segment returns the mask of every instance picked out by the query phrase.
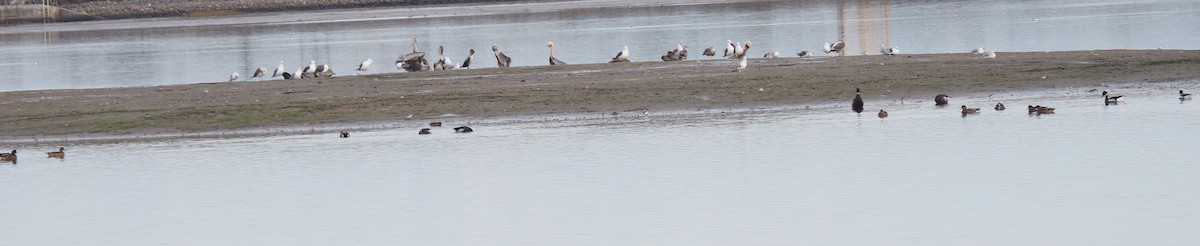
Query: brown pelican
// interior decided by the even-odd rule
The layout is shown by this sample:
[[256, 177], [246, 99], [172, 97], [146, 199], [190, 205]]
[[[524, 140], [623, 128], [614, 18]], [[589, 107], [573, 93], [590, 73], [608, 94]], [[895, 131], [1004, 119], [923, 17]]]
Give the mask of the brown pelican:
[[881, 109], [878, 114], [877, 114], [879, 118], [884, 118], [888, 117], [888, 112], [882, 109]]
[[667, 51], [667, 53], [660, 58], [664, 61], [681, 61], [686, 60], [687, 56], [687, 46], [683, 45], [682, 43], [678, 43], [676, 48], [672, 50]]
[[856, 112], [857, 113], [861, 113], [863, 110], [864, 103], [861, 97], [859, 88], [856, 88], [856, 95], [852, 102], [852, 110]]
[[439, 46], [438, 49], [439, 58], [433, 66], [433, 70], [446, 70], [453, 69], [454, 65], [450, 59], [444, 55], [444, 50], [443, 46]]
[[826, 42], [823, 46], [823, 51], [827, 54], [833, 52], [837, 52], [840, 54], [842, 54], [846, 45], [844, 41], [838, 41], [832, 44]]
[[813, 52], [810, 50], [804, 50], [806, 51], [802, 51], [798, 53], [797, 52], [797, 56], [802, 57], [809, 57], [813, 55]]
[[703, 51], [702, 55], [709, 56], [715, 56], [716, 52], [714, 48], [715, 47], [708, 47]]
[[775, 59], [779, 57], [779, 52], [777, 51], [773, 51], [771, 52], [767, 52], [763, 57], [763, 58], [770, 59]]
[[357, 71], [364, 72], [368, 70], [369, 68], [373, 63], [374, 62], [373, 59], [370, 58], [360, 63], [360, 66], [355, 70]]
[[499, 67], [509, 67], [511, 63], [511, 58], [504, 54], [503, 52], [499, 51], [498, 47], [496, 44], [492, 44], [492, 49], [497, 60], [498, 66]]
[[228, 81], [230, 82], [235, 81], [240, 77], [239, 73], [235, 72], [231, 74]]
[[567, 65], [566, 63], [554, 57], [554, 45], [552, 41], [548, 41], [547, 44], [548, 47], [550, 52], [549, 61], [550, 65]]
[[256, 69], [252, 76], [252, 78], [260, 78], [264, 77], [266, 72], [266, 68], [264, 67], [260, 67]]
[[733, 71], [734, 72], [742, 72], [746, 69], [748, 64], [747, 61], [746, 57], [743, 56], [740, 61], [737, 65]]
[[419, 52], [417, 48], [417, 37], [413, 36], [412, 46], [413, 50], [412, 52], [401, 56], [396, 60], [396, 64], [398, 69], [402, 69], [410, 72], [417, 71], [423, 71], [428, 70], [428, 61], [424, 58], [425, 54], [424, 52]]
[[472, 62], [475, 51], [472, 48], [471, 50], [470, 48], [468, 57], [466, 58], [460, 66], [462, 68], [469, 68], [471, 62]]
[[970, 114], [977, 114], [980, 112], [979, 108], [968, 108], [967, 106], [963, 105], [961, 107], [961, 112], [963, 116], [966, 116]]
[[282, 60], [280, 63], [274, 71], [272, 78], [274, 78], [282, 75], [286, 73], [286, 68], [284, 67], [284, 63]]
[[630, 62], [628, 58], [629, 57], [629, 53], [628, 46], [624, 46], [624, 49], [618, 52], [618, 54], [611, 59], [610, 63], [625, 62]]

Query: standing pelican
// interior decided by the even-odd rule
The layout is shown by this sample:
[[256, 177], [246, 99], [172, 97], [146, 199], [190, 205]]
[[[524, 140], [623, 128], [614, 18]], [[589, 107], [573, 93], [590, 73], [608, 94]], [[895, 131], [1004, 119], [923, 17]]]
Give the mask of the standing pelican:
[[716, 52], [714, 48], [715, 47], [708, 47], [703, 51], [702, 55], [709, 56], [715, 56]]
[[864, 109], [864, 103], [861, 97], [859, 88], [856, 88], [856, 95], [852, 102], [852, 110], [856, 112], [857, 113], [861, 113]]
[[264, 77], [266, 72], [266, 68], [264, 67], [260, 67], [256, 69], [252, 76], [252, 78], [260, 78]]
[[444, 50], [443, 46], [439, 46], [438, 49], [439, 58], [437, 62], [433, 65], [434, 70], [447, 70], [453, 68], [452, 64], [448, 58], [444, 56]]
[[846, 45], [845, 42], [838, 40], [840, 41], [838, 41], [832, 44], [826, 42], [823, 46], [823, 51], [827, 54], [833, 52], [837, 52], [840, 54], [838, 55], [843, 54], [844, 49]]
[[802, 51], [798, 53], [797, 52], [797, 56], [802, 57], [809, 57], [813, 55], [813, 51], [809, 50], [804, 50], [806, 51]]
[[369, 58], [366, 60], [359, 64], [361, 65], [355, 70], [358, 71], [363, 72], [367, 71], [374, 61], [370, 58]]
[[550, 52], [549, 61], [550, 65], [567, 65], [566, 63], [554, 57], [554, 45], [552, 41], [548, 41], [547, 44], [548, 47]]
[[737, 50], [738, 45], [735, 45], [731, 40], [727, 40], [727, 45], [724, 52], [724, 56], [722, 57], [729, 57], [736, 53], [736, 48]]
[[763, 58], [770, 59], [775, 59], [779, 57], [779, 52], [777, 51], [773, 51], [771, 52], [767, 52], [763, 57]]
[[492, 44], [492, 49], [497, 60], [498, 67], [509, 67], [511, 63], [511, 58], [504, 54], [503, 52], [499, 51], [498, 47], [496, 44]]
[[742, 72], [746, 69], [748, 64], [747, 61], [746, 57], [743, 56], [740, 61], [737, 65], [733, 71], [734, 72]]
[[748, 39], [745, 43], [742, 44], [743, 46], [740, 53], [739, 52], [738, 56], [743, 57], [748, 53], [748, 51], [751, 47], [751, 43]]
[[629, 53], [628, 46], [624, 46], [624, 49], [618, 52], [618, 54], [611, 59], [610, 63], [623, 62], [629, 62]]
[[475, 51], [472, 48], [471, 50], [470, 48], [468, 57], [464, 59], [463, 63], [459, 66], [462, 68], [469, 68], [471, 62], [472, 62]]
[[989, 51], [982, 54], [984, 55], [981, 55], [985, 58], [994, 58], [996, 57], [996, 53], [993, 51]]
[[229, 78], [229, 82], [235, 81], [240, 78], [239, 73], [235, 72], [231, 74]]
[[397, 58], [396, 63], [397, 68], [405, 70], [409, 72], [420, 71], [424, 71], [428, 70], [428, 61], [424, 57], [426, 53], [418, 51], [417, 46], [417, 37], [413, 35], [412, 48], [412, 52], [401, 56]]
[[286, 69], [284, 66], [284, 62], [282, 61], [280, 61], [280, 63], [274, 71], [272, 77], [273, 78], [283, 75], [285, 72], [286, 74]]

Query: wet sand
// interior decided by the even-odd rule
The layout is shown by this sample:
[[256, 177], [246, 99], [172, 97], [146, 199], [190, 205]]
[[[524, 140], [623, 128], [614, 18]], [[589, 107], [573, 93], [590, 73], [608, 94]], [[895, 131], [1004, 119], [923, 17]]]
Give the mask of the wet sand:
[[[113, 138], [130, 139], [151, 136], [207, 136], [262, 131], [288, 134], [311, 128], [329, 132], [349, 128], [416, 127], [430, 121], [446, 121], [450, 124], [466, 124], [488, 118], [545, 115], [598, 115], [725, 110], [796, 106], [847, 107], [856, 87], [863, 90], [868, 113], [905, 98], [907, 103], [930, 103], [935, 94], [1033, 94], [1046, 91], [1084, 94], [1121, 83], [1173, 82], [1200, 79], [1200, 51], [1160, 50], [1117, 50], [1107, 51], [1000, 53], [998, 58], [990, 59], [968, 54], [939, 54], [763, 59], [751, 59], [748, 71], [732, 73], [734, 62], [717, 58], [676, 62], [646, 62], [452, 70], [410, 73], [396, 72], [387, 62], [373, 67], [375, 74], [356, 76], [350, 70], [332, 78], [211, 83], [150, 87], [0, 92], [0, 105], [4, 116], [0, 121], [0, 134], [6, 142], [51, 139]], [[483, 55], [478, 62], [493, 62], [494, 58]]]

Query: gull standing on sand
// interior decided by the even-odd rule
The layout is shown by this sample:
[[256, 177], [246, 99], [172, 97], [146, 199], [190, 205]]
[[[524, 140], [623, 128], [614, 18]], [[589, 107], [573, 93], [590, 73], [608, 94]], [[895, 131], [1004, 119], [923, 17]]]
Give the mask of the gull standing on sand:
[[458, 66], [458, 67], [465, 68], [469, 68], [470, 65], [473, 60], [473, 57], [475, 53], [474, 49], [469, 49], [469, 54], [467, 58], [465, 58], [463, 63], [459, 65]]
[[628, 57], [629, 57], [629, 53], [628, 46], [624, 46], [624, 49], [618, 52], [618, 54], [611, 59], [610, 63], [623, 62], [629, 62]]
[[554, 57], [554, 44], [551, 40], [546, 43], [550, 53], [549, 60], [550, 65], [566, 65], [568, 64]]
[[266, 68], [264, 67], [260, 67], [256, 69], [252, 76], [252, 78], [260, 78], [264, 77], [266, 72]]
[[359, 64], [361, 65], [355, 70], [358, 71], [363, 72], [367, 71], [374, 61], [370, 58], [369, 58], [366, 60]]
[[236, 81], [238, 78], [239, 80], [239, 73], [235, 72], [231, 74], [229, 78], [229, 82]]
[[284, 62], [282, 61], [280, 61], [280, 63], [274, 71], [272, 78], [274, 78], [283, 75], [285, 72], [286, 74], [286, 69], [284, 66]]
[[764, 54], [763, 58], [770, 59], [775, 59], [779, 57], [779, 52], [777, 51], [771, 51], [773, 52], [768, 52], [765, 54]]
[[329, 65], [326, 64], [316, 65], [313, 76], [316, 77], [330, 77], [335, 74], [334, 73]]
[[840, 55], [842, 54], [846, 45], [844, 41], [838, 41], [832, 44], [828, 43], [824, 43], [823, 47], [823, 51], [827, 54], [832, 52], [836, 52]]
[[509, 67], [511, 63], [511, 58], [504, 54], [503, 52], [499, 51], [498, 47], [496, 44], [492, 44], [492, 49], [497, 60], [498, 67]]
[[746, 69], [748, 64], [745, 56], [743, 56], [740, 61], [737, 65], [733, 71], [733, 72], [737, 72], [741, 73], [742, 72]]
[[973, 54], [981, 54], [985, 53], [985, 49], [982, 47], [978, 47], [980, 48], [972, 49], [971, 52]]
[[727, 40], [727, 45], [724, 52], [724, 56], [722, 57], [730, 57], [737, 53], [736, 52], [738, 45], [735, 45], [733, 41], [729, 40]]
[[303, 68], [302, 72], [304, 76], [311, 76], [315, 77], [315, 73], [317, 69], [317, 65], [315, 64], [315, 60], [310, 60], [310, 65], [307, 66]]

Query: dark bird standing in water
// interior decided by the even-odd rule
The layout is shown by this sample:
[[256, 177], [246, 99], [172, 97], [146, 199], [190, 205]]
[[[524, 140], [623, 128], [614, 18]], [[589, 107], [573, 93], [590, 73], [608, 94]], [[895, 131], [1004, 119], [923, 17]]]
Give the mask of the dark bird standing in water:
[[861, 97], [859, 88], [856, 88], [856, 95], [852, 102], [852, 110], [856, 112], [857, 113], [861, 113], [863, 110], [864, 103]]

